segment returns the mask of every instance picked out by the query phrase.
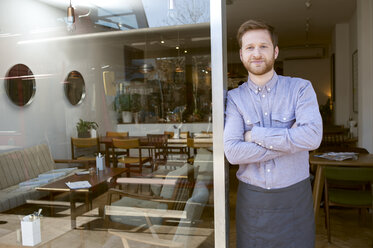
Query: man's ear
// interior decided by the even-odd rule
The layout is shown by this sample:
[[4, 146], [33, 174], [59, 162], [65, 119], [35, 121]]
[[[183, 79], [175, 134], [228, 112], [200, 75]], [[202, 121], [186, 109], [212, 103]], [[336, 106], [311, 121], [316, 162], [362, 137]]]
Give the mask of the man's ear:
[[242, 55], [242, 47], [239, 51], [240, 57], [241, 62], [243, 62]]
[[275, 52], [275, 59], [277, 59], [279, 53], [279, 49], [277, 45], [275, 48], [274, 54]]

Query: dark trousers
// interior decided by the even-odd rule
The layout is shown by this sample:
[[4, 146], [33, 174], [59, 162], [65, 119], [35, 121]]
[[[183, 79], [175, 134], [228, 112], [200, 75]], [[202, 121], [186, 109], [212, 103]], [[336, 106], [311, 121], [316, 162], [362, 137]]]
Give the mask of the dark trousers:
[[313, 202], [310, 181], [311, 180], [307, 179], [285, 188], [268, 190], [241, 182], [239, 184], [237, 196], [236, 211], [237, 248], [314, 248], [315, 240], [315, 229], [313, 209]]

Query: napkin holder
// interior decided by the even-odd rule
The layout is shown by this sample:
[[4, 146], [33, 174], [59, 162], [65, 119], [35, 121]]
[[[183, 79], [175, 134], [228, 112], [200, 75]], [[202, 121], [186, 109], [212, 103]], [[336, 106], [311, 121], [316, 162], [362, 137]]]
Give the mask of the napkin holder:
[[96, 158], [96, 166], [97, 170], [101, 171], [104, 170], [105, 166], [105, 157], [101, 155], [101, 154], [100, 152]]
[[21, 221], [22, 242], [23, 247], [24, 246], [34, 246], [40, 243], [41, 241], [41, 234], [40, 219], [38, 216], [32, 215], [28, 215], [24, 217], [23, 217]]

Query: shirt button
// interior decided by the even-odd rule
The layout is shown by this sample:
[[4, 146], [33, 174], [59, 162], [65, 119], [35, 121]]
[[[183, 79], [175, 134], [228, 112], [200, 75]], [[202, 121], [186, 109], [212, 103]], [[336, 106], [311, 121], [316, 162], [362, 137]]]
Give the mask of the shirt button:
[[257, 94], [258, 92], [256, 89], [255, 93]]
[[270, 149], [273, 149], [273, 146], [269, 146]]
[[283, 119], [284, 120], [286, 120], [285, 116]]
[[247, 120], [248, 125], [250, 122], [250, 120]]
[[268, 187], [267, 187], [268, 190], [272, 188]]
[[264, 98], [265, 96], [263, 93], [262, 97]]
[[260, 142], [257, 144], [261, 146], [262, 145]]
[[267, 111], [266, 113], [265, 111], [264, 115], [268, 115]]
[[272, 89], [269, 88], [266, 90], [270, 91]]
[[270, 169], [267, 169], [267, 172], [270, 172]]
[[258, 88], [259, 93], [261, 90], [261, 88]]

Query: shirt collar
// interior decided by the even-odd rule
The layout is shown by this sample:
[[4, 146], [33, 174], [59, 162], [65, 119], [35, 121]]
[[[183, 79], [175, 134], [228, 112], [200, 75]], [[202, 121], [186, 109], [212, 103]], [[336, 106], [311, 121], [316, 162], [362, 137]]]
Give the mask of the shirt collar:
[[250, 80], [249, 76], [248, 79], [248, 87], [256, 94], [257, 94], [262, 91], [265, 90], [268, 92], [270, 92], [275, 86], [278, 80], [278, 76], [276, 72], [274, 72], [273, 76], [264, 86], [260, 87], [258, 86]]

